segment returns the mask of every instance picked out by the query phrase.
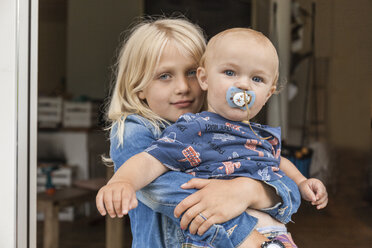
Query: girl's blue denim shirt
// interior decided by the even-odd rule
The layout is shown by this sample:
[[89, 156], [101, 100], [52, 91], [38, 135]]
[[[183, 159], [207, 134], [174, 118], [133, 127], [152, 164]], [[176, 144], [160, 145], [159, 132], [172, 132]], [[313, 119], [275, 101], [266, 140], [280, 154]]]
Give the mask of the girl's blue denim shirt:
[[[137, 193], [138, 203], [138, 207], [130, 211], [129, 214], [133, 239], [132, 244], [132, 248], [155, 247], [163, 248], [188, 246], [186, 247], [221, 247], [226, 248], [239, 246], [256, 226], [257, 219], [244, 212], [239, 216], [229, 221], [222, 224], [215, 224], [202, 236], [189, 234], [188, 230], [181, 230], [180, 225], [180, 218], [175, 218], [173, 212], [178, 203], [185, 198], [196, 191], [195, 189], [185, 190], [180, 188], [181, 185], [194, 177], [191, 175], [179, 172], [169, 171], [158, 178]], [[124, 144], [119, 146], [118, 139], [115, 135], [118, 128], [114, 125], [111, 131], [110, 139], [111, 143], [110, 154], [115, 166], [115, 171], [128, 159], [134, 155], [143, 151], [155, 140], [159, 138], [161, 133], [146, 119], [138, 115], [129, 115], [125, 121]], [[279, 182], [272, 186], [276, 189], [277, 193], [282, 197], [283, 201], [272, 208], [263, 210], [284, 223], [287, 223], [293, 213], [298, 210], [300, 198], [297, 187], [291, 179], [287, 178], [285, 184]]]

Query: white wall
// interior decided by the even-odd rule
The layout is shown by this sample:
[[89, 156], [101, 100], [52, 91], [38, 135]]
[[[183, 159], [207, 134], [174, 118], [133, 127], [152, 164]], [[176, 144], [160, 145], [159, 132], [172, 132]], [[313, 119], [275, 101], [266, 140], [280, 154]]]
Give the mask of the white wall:
[[0, 162], [1, 166], [0, 181], [0, 192], [1, 198], [0, 211], [1, 215], [0, 228], [0, 247], [15, 247], [16, 235], [16, 170], [16, 105], [17, 100], [16, 95], [17, 78], [16, 75], [16, 16], [17, 18], [16, 6], [17, 2], [12, 0], [2, 0], [0, 3], [0, 28], [1, 32], [0, 47], [0, 110], [2, 122], [0, 120]]
[[[36, 74], [37, 66], [37, 21], [38, 0], [1, 0], [0, 5], [0, 29], [1, 33], [0, 46], [0, 111], [1, 115], [0, 130], [0, 162], [1, 166], [0, 181], [0, 195], [1, 199], [0, 210], [1, 215], [0, 228], [0, 247], [16, 247], [20, 248], [27, 247], [36, 247], [36, 223], [35, 219], [36, 213], [36, 184], [32, 186], [35, 179], [30, 178], [36, 171], [36, 152], [35, 148], [36, 140], [36, 110], [37, 78]], [[30, 33], [31, 29], [35, 30]]]
[[[291, 1], [287, 0], [272, 0], [272, 6], [275, 2], [277, 5], [277, 10], [276, 14], [277, 22], [276, 27], [272, 26], [270, 32], [270, 38], [276, 47], [277, 49], [280, 64], [279, 69], [279, 76], [278, 83], [279, 87], [288, 80], [289, 76], [290, 54], [290, 34], [291, 30], [290, 21]], [[286, 139], [288, 130], [288, 97], [287, 92], [288, 88], [285, 87], [281, 90], [279, 95], [273, 95], [268, 103], [268, 110], [267, 114], [268, 120], [268, 124], [272, 126], [280, 126], [282, 133], [282, 139]], [[274, 16], [269, 17], [274, 19]]]

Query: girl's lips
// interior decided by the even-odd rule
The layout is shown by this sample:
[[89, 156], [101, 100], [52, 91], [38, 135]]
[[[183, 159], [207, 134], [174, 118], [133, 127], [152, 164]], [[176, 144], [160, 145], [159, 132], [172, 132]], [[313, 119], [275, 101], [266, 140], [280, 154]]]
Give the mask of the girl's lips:
[[179, 101], [171, 104], [179, 108], [185, 108], [190, 106], [193, 102], [192, 100], [188, 100], [184, 101]]

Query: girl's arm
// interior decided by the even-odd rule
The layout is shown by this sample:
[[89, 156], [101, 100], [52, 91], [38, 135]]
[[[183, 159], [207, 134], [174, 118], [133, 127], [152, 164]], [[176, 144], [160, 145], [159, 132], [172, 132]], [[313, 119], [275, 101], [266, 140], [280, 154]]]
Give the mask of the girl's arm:
[[[276, 194], [273, 188], [259, 181], [245, 177], [240, 177], [230, 180], [208, 179], [203, 179], [195, 178], [180, 186], [184, 189], [198, 189], [198, 191], [182, 200], [177, 206], [174, 211], [175, 216], [179, 217], [184, 213], [181, 220], [181, 228], [187, 228], [188, 226], [191, 233], [203, 234], [212, 225], [216, 223], [223, 223], [234, 218], [242, 213], [248, 208], [262, 209], [271, 207], [282, 201], [281, 198]], [[200, 218], [196, 218], [201, 211], [208, 218], [207, 221], [200, 222]]]
[[100, 189], [96, 197], [96, 202], [97, 208], [101, 215], [105, 215], [107, 211], [111, 217], [115, 217], [117, 215], [121, 217], [137, 206], [137, 201], [135, 193], [142, 188], [153, 181], [156, 178], [168, 170], [165, 166], [152, 156], [145, 152], [142, 152], [132, 157], [121, 166], [106, 185]]
[[127, 160], [116, 172], [110, 180], [109, 180], [108, 184], [119, 182], [125, 182], [131, 184], [136, 192], [142, 188], [164, 173], [169, 170], [162, 163], [152, 156], [146, 152], [142, 152]]

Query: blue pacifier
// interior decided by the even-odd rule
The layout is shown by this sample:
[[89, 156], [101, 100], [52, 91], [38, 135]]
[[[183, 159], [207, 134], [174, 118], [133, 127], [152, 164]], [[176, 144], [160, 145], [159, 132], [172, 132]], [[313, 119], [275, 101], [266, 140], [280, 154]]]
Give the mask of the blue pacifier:
[[[252, 91], [245, 91], [235, 87], [230, 87], [227, 91], [226, 95], [226, 99], [229, 105], [229, 106], [242, 109], [242, 110], [246, 110], [245, 101], [244, 101], [246, 99], [248, 107], [249, 108], [251, 108], [253, 106], [255, 99], [255, 93]], [[245, 99], [244, 98], [244, 93], [245, 95]]]

